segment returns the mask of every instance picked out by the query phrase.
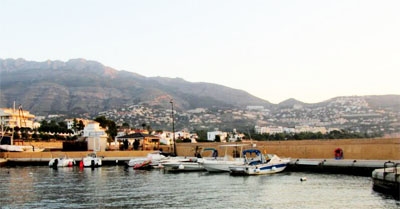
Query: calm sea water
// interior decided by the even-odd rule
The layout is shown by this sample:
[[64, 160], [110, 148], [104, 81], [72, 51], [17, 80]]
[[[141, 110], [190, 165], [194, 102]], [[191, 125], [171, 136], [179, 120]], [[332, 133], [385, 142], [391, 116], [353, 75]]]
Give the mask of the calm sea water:
[[[0, 168], [0, 208], [7, 208], [210, 208], [214, 209], [235, 208], [371, 208], [400, 208], [400, 202], [372, 190], [372, 178], [344, 175], [317, 174], [298, 172], [285, 172], [271, 175], [253, 176], [232, 176], [227, 173], [211, 174], [204, 172], [176, 173], [167, 173], [162, 170], [139, 171], [121, 166], [112, 166], [93, 169], [65, 168], [55, 169], [35, 166], [37, 167], [22, 167]], [[307, 181], [300, 182], [300, 177], [307, 177]]]

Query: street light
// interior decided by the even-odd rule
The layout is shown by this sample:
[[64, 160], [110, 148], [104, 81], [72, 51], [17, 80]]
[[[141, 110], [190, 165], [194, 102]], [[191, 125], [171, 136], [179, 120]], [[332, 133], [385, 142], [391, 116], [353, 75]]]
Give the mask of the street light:
[[176, 150], [175, 135], [174, 120], [174, 112], [173, 103], [173, 99], [170, 100], [170, 101], [172, 109], [171, 116], [172, 114], [172, 123], [173, 139], [174, 147], [173, 152], [175, 157], [177, 154], [176, 155]]

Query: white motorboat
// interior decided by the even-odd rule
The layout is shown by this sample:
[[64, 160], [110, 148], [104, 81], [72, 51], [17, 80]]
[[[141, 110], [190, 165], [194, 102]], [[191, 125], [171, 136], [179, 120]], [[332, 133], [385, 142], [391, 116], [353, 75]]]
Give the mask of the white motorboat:
[[[251, 149], [243, 151], [244, 164], [242, 165], [230, 166], [229, 168], [232, 175], [256, 175], [276, 173], [283, 171], [286, 167], [290, 160], [289, 158], [282, 159], [274, 154], [269, 154], [266, 156], [262, 154], [259, 150], [255, 149]], [[254, 157], [252, 156], [257, 155]], [[249, 155], [249, 157], [246, 156]]]
[[65, 157], [61, 157], [57, 158], [52, 158], [49, 162], [49, 167], [54, 167], [52, 168], [61, 167], [71, 167], [75, 165], [76, 163], [74, 159]]
[[150, 166], [155, 167], [159, 165], [161, 161], [167, 158], [167, 157], [163, 155], [160, 151], [154, 151], [156, 152], [149, 153], [147, 156], [147, 157], [134, 158], [128, 161], [127, 165], [130, 167], [134, 167], [138, 169], [142, 167], [143, 166]]
[[[250, 145], [248, 144], [230, 144], [228, 145], [223, 145], [219, 146], [225, 148], [225, 152], [224, 157], [220, 158], [221, 157], [209, 159], [205, 159], [201, 162], [205, 169], [209, 172], [228, 172], [230, 171], [229, 167], [231, 166], [238, 165], [243, 165], [244, 161], [242, 157], [241, 159], [241, 154], [243, 150], [243, 147], [248, 146]], [[231, 155], [228, 154], [228, 149], [234, 147], [233, 154]], [[240, 151], [237, 149], [240, 148]]]
[[80, 166], [87, 167], [101, 167], [102, 165], [102, 159], [95, 154], [97, 153], [90, 153], [85, 157], [83, 158], [81, 162], [82, 162]]
[[12, 152], [40, 152], [44, 151], [44, 148], [38, 148], [33, 146], [19, 145], [12, 145], [2, 144], [4, 145], [0, 145], [0, 150], [2, 150]]
[[191, 157], [193, 158], [189, 158], [175, 157], [177, 158], [170, 159], [166, 161], [161, 163], [163, 168], [168, 171], [203, 171], [206, 169], [198, 162], [202, 160], [201, 158]]
[[[217, 158], [218, 156], [218, 151], [214, 148], [203, 148], [201, 152], [201, 154], [196, 152], [196, 154], [194, 154], [198, 157], [174, 157], [161, 162], [163, 168], [168, 171], [205, 171], [205, 169], [202, 163], [205, 159]], [[202, 157], [203, 153], [208, 151], [211, 151], [212, 155], [212, 157]]]

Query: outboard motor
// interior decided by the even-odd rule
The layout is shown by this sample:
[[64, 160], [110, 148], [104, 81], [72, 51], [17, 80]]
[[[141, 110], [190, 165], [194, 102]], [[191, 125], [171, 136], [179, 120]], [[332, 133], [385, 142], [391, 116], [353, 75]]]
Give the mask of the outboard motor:
[[52, 166], [55, 170], [58, 166], [58, 159], [55, 159]]

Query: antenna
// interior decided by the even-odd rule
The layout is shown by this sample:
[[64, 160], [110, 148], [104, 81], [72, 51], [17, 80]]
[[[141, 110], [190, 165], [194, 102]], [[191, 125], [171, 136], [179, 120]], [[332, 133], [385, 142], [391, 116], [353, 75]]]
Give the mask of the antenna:
[[256, 144], [253, 144], [253, 143], [249, 129], [248, 128], [248, 132], [250, 140], [252, 147], [256, 147]]

